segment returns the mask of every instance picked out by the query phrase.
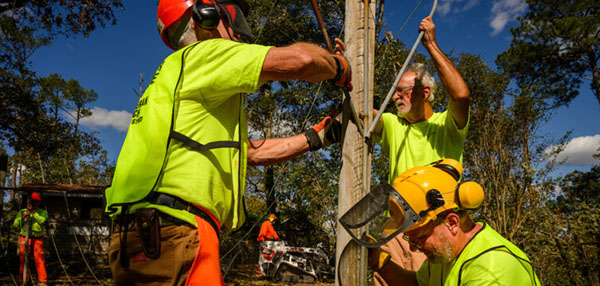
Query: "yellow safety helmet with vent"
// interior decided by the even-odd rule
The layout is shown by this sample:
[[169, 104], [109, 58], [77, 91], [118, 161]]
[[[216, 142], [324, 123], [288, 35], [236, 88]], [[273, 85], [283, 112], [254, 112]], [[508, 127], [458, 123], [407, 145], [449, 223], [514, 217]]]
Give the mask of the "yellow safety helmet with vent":
[[[407, 170], [395, 179], [393, 185], [383, 184], [377, 186], [340, 218], [340, 223], [359, 244], [369, 247], [378, 247], [402, 232], [409, 231], [425, 225], [439, 214], [447, 210], [456, 209], [474, 209], [480, 206], [484, 198], [483, 188], [475, 182], [459, 182], [463, 171], [461, 164], [457, 161], [452, 159], [444, 159], [431, 163], [430, 165], [417, 167]], [[364, 229], [368, 229], [369, 234], [376, 238], [375, 240], [364, 238]]]

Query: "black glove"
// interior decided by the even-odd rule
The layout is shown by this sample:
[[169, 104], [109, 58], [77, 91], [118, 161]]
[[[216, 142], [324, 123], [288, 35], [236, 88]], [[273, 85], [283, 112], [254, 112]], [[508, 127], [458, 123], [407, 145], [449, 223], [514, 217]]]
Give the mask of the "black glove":
[[337, 70], [335, 78], [332, 80], [336, 86], [346, 87], [348, 91], [352, 91], [353, 87], [351, 83], [352, 76], [351, 71], [351, 67], [347, 59], [342, 55], [336, 54], [332, 54], [333, 57], [337, 64]]
[[304, 134], [306, 137], [309, 145], [310, 151], [315, 151], [321, 148], [326, 147], [334, 143], [339, 142], [341, 138], [342, 124], [336, 119], [336, 115], [339, 115], [337, 110], [333, 113], [326, 117], [319, 123], [315, 125], [311, 128], [304, 132]]

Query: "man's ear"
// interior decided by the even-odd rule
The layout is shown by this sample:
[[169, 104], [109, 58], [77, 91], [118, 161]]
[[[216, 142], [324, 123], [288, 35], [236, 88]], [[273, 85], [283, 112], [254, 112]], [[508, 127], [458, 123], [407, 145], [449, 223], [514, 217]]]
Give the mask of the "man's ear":
[[460, 229], [460, 218], [457, 213], [451, 212], [446, 217], [446, 219], [444, 223], [453, 236], [457, 234], [459, 229]]
[[422, 87], [423, 91], [424, 99], [427, 101], [429, 101], [429, 97], [431, 94], [431, 87], [429, 86], [424, 86]]

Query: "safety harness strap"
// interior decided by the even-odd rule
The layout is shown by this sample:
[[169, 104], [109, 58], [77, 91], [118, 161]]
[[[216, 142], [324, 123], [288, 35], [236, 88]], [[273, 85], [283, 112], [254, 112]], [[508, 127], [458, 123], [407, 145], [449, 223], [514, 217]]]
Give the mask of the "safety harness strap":
[[211, 149], [220, 148], [234, 148], [239, 150], [241, 145], [239, 141], [216, 141], [205, 144], [202, 144], [190, 138], [185, 135], [175, 131], [171, 130], [169, 135], [170, 139], [174, 139], [184, 144], [190, 148], [195, 151], [206, 151]]

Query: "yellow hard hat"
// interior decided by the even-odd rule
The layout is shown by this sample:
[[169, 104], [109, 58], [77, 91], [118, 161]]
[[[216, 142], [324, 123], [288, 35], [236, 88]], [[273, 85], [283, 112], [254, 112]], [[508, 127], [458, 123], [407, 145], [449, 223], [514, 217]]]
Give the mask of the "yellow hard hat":
[[[484, 196], [483, 190], [480, 185], [474, 182], [465, 182], [459, 183], [463, 170], [461, 165], [458, 161], [451, 159], [443, 159], [424, 166], [417, 167], [407, 170], [394, 180], [393, 185], [381, 184], [375, 187], [341, 217], [339, 221], [355, 241], [366, 247], [379, 247], [400, 233], [416, 229], [435, 219], [437, 215], [447, 210], [456, 209], [473, 209], [479, 207], [483, 200]], [[366, 240], [360, 232], [367, 228], [374, 239]]]
[[268, 220], [272, 221], [276, 219], [277, 219], [276, 215], [272, 213], [268, 215]]
[[[444, 159], [435, 162], [428, 166], [416, 167], [406, 171], [394, 180], [393, 187], [399, 194], [421, 218], [411, 226], [404, 230], [404, 232], [416, 229], [425, 225], [430, 221], [436, 219], [437, 215], [447, 210], [458, 209], [474, 209], [480, 206], [484, 198], [484, 193], [482, 188], [477, 182], [468, 182], [458, 183], [462, 175], [463, 169], [460, 163], [453, 159]], [[389, 201], [391, 220], [399, 222], [404, 221], [404, 213], [397, 201], [390, 197]]]

